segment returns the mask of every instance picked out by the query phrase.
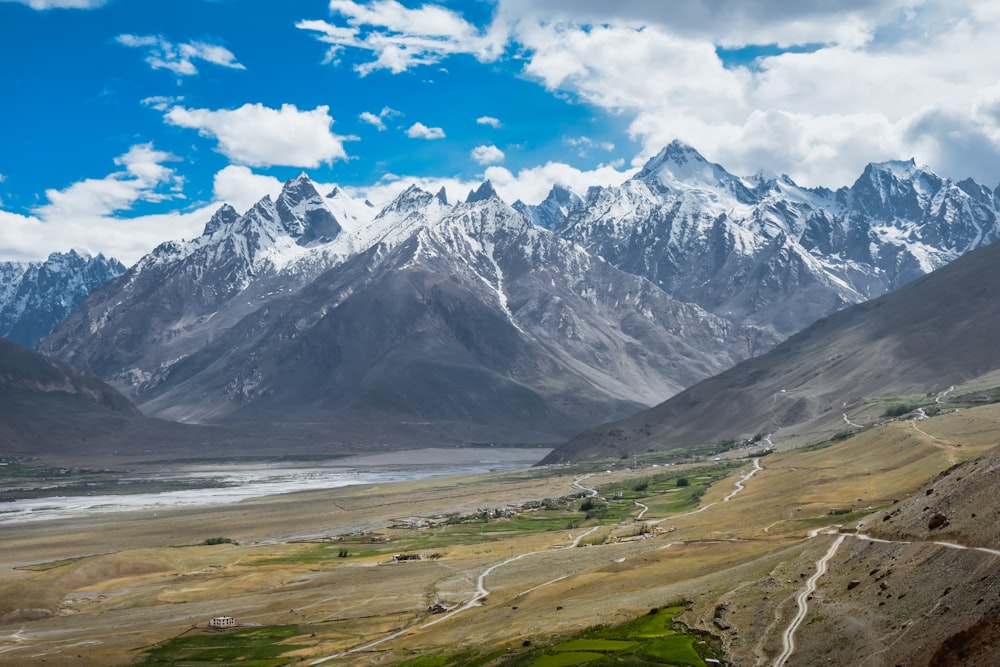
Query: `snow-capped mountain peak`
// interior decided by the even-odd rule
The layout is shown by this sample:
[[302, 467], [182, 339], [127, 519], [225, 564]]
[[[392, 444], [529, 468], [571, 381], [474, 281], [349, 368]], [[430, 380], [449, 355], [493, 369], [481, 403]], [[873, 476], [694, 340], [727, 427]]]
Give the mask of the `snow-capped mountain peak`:
[[125, 272], [125, 268], [116, 258], [106, 259], [102, 253], [94, 257], [88, 254], [71, 250], [65, 253], [51, 253], [44, 262], [0, 262], [0, 336], [31, 348], [94, 290]]
[[718, 188], [742, 180], [727, 171], [719, 165], [708, 161], [694, 148], [678, 140], [674, 140], [647, 162], [633, 178], [670, 189], [685, 188]]
[[232, 226], [239, 218], [239, 214], [234, 207], [225, 202], [213, 215], [211, 219], [206, 224], [203, 233], [204, 236], [210, 236], [217, 232], [221, 229]]
[[466, 197], [465, 204], [471, 204], [477, 202], [499, 197], [490, 181], [486, 180], [474, 191], [470, 191], [469, 195]]
[[925, 167], [918, 167], [913, 159], [906, 161], [891, 161], [868, 164], [862, 174], [851, 188], [853, 196], [853, 207], [863, 215], [891, 219], [919, 217], [921, 211], [927, 207], [935, 195], [948, 185], [944, 180]]
[[754, 203], [754, 184], [730, 173], [720, 165], [710, 162], [692, 147], [678, 140], [674, 140], [646, 163], [642, 169], [630, 180], [644, 184], [655, 192], [689, 193], [699, 205], [718, 212], [737, 206]]
[[[778, 340], [845, 305], [882, 294], [1000, 235], [995, 198], [976, 183], [944, 181], [912, 162], [872, 164], [855, 186], [838, 190], [799, 187], [787, 177], [738, 178], [680, 142], [673, 142], [623, 185], [590, 188], [584, 201], [566, 188], [553, 188], [538, 206], [507, 205], [487, 180], [452, 207], [445, 196], [410, 186], [379, 212], [337, 187], [321, 197], [307, 176], [288, 181], [275, 201], [266, 196], [242, 216], [221, 208], [198, 240], [163, 244], [139, 263], [149, 271], [135, 270], [89, 299], [43, 343], [50, 352], [92, 368], [126, 388], [156, 415], [208, 420], [257, 418], [260, 408], [302, 408], [301, 416], [343, 426], [346, 416], [372, 424], [373, 414], [425, 418], [424, 399], [446, 397], [434, 418], [454, 419], [459, 399], [462, 415], [492, 416], [509, 397], [522, 416], [526, 405], [541, 406], [537, 423], [548, 424], [570, 397], [589, 396], [575, 407], [585, 420], [658, 399], [738, 358], [764, 351]], [[549, 212], [556, 224], [537, 224], [541, 211]]]
[[560, 226], [574, 208], [583, 203], [583, 198], [570, 188], [557, 184], [552, 187], [544, 200], [536, 205], [529, 205], [520, 200], [516, 201], [511, 207], [528, 217], [537, 226], [551, 230], [555, 229]]
[[391, 212], [398, 211], [407, 211], [415, 208], [426, 206], [435, 196], [424, 190], [414, 184], [413, 183], [399, 194], [376, 215], [376, 219], [383, 218]]
[[342, 227], [307, 175], [303, 173], [296, 178], [286, 182], [274, 206], [282, 225], [289, 235], [296, 239], [298, 244], [304, 246], [332, 241], [341, 231]]
[[438, 200], [440, 204], [446, 206], [449, 204], [445, 187], [443, 185], [439, 190], [435, 196]]

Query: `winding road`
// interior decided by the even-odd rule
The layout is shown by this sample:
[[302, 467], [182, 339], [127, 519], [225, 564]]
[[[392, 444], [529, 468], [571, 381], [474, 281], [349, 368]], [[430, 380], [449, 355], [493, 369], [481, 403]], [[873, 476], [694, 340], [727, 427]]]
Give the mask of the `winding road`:
[[782, 667], [795, 650], [794, 634], [805, 617], [808, 611], [808, 598], [815, 592], [819, 578], [826, 572], [828, 562], [836, 553], [840, 546], [848, 536], [847, 534], [840, 534], [827, 551], [816, 563], [816, 572], [807, 580], [805, 589], [799, 592], [796, 598], [798, 610], [788, 627], [783, 631], [782, 638], [783, 649], [773, 664], [773, 667]]
[[[734, 484], [735, 489], [725, 497], [721, 502], [727, 502], [745, 488], [744, 482], [748, 480], [755, 474], [763, 469], [759, 463], [759, 458], [753, 458], [754, 468], [740, 477]], [[675, 519], [687, 516], [698, 514], [705, 511], [719, 503], [713, 502], [702, 506], [695, 510], [679, 514], [675, 514], [655, 520], [651, 520], [646, 523], [653, 525], [659, 524], [670, 519]]]
[[[818, 580], [826, 573], [828, 563], [841, 545], [849, 536], [861, 540], [889, 544], [913, 544], [913, 541], [891, 540], [878, 538], [862, 533], [839, 533], [837, 538], [826, 552], [816, 563], [816, 572], [807, 580], [805, 588], [796, 595], [798, 611], [782, 634], [782, 651], [773, 663], [773, 667], [783, 667], [795, 649], [794, 635], [808, 612], [808, 599], [816, 590]], [[983, 547], [972, 547], [950, 542], [931, 541], [925, 543], [951, 549], [978, 551], [993, 556], [1000, 556], [1000, 550]], [[809, 538], [814, 538], [821, 534], [834, 534], [838, 526], [830, 526], [810, 531]]]
[[748, 472], [744, 474], [736, 481], [734, 490], [732, 491], [722, 499], [722, 502], [728, 502], [746, 487], [744, 484], [747, 481], [757, 473], [763, 469], [761, 466], [758, 458], [754, 458], [753, 461], [754, 467]]
[[591, 476], [592, 475], [587, 474], [576, 478], [572, 483], [573, 487], [588, 493], [588, 497], [592, 497], [597, 495], [598, 491], [594, 488], [586, 487], [579, 483]]
[[846, 425], [855, 428], [864, 428], [864, 426], [850, 421], [850, 420], [846, 412], [841, 414]]

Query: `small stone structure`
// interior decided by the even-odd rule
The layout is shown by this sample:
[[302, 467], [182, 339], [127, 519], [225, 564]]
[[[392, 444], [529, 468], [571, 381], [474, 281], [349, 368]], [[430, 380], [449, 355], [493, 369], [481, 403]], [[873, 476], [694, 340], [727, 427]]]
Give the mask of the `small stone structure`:
[[214, 628], [227, 628], [236, 627], [237, 623], [235, 618], [228, 616], [213, 617], [209, 622], [209, 627]]

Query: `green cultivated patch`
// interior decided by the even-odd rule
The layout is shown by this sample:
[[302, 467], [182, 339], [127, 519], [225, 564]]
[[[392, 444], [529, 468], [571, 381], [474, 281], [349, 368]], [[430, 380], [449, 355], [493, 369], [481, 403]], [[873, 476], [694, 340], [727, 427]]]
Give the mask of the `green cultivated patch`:
[[301, 626], [266, 626], [227, 631], [183, 635], [167, 641], [149, 650], [146, 659], [138, 667], [164, 667], [178, 665], [189, 667], [199, 667], [211, 665], [239, 665], [247, 667], [278, 667], [290, 661], [280, 658], [283, 654], [306, 647], [306, 644], [289, 644], [284, 642], [292, 638], [311, 634], [312, 629]]
[[394, 667], [451, 667], [460, 665], [464, 667], [477, 667], [488, 664], [495, 665], [497, 659], [507, 654], [507, 651], [497, 651], [487, 654], [481, 654], [471, 650], [466, 650], [456, 654], [453, 654], [415, 657], [398, 662], [393, 662]]
[[707, 635], [689, 632], [672, 619], [687, 608], [684, 604], [675, 604], [668, 607], [653, 610], [648, 614], [620, 625], [593, 628], [576, 637], [549, 647], [533, 649], [500, 663], [505, 667], [554, 667], [562, 665], [588, 664], [594, 667], [617, 665], [645, 666], [670, 665], [677, 667], [706, 667], [705, 658], [719, 659], [721, 653]]
[[851, 523], [863, 517], [890, 506], [888, 505], [880, 505], [880, 506], [856, 510], [852, 510], [844, 508], [832, 508], [826, 515], [790, 520], [797, 524], [808, 527], [817, 527], [835, 523], [843, 525]]
[[[674, 623], [674, 617], [686, 608], [681, 604], [674, 604], [620, 625], [593, 628], [556, 645], [515, 651], [499, 650], [481, 654], [473, 649], [454, 653], [404, 657], [392, 663], [402, 667], [445, 667], [455, 665], [473, 667], [487, 664], [508, 667], [555, 667], [587, 664], [596, 667], [608, 665], [671, 665], [675, 667], [706, 667], [705, 658], [719, 658], [721, 654], [707, 635], [689, 632], [682, 626]], [[296, 661], [282, 656], [314, 644], [308, 637], [315, 637], [315, 626], [288, 625], [253, 627], [224, 631], [194, 631], [168, 640], [146, 651], [146, 659], [136, 667], [206, 667], [210, 665], [239, 665], [249, 667], [279, 667]]]
[[896, 417], [904, 415], [914, 411], [919, 408], [923, 404], [906, 402], [907, 403], [894, 403], [887, 406], [884, 412], [884, 416], [889, 417]]
[[697, 508], [700, 503], [701, 498], [711, 485], [730, 474], [735, 469], [742, 466], [745, 462], [712, 465], [697, 469], [698, 475], [693, 477], [691, 468], [654, 473], [649, 476], [601, 486], [599, 490], [603, 497], [614, 499], [604, 517], [610, 520], [618, 521], [633, 515], [638, 511], [634, 503], [638, 500], [649, 507], [648, 518], [659, 517], [691, 510]]
[[690, 632], [682, 625], [674, 622], [674, 617], [686, 609], [686, 603], [675, 603], [671, 606], [651, 610], [648, 614], [620, 625], [593, 628], [552, 646], [530, 647], [481, 653], [469, 649], [455, 653], [416, 656], [408, 655], [390, 663], [399, 667], [475, 667], [489, 664], [494, 667], [566, 667], [585, 664], [591, 667], [633, 666], [707, 667], [706, 658], [719, 659], [722, 655], [715, 642], [706, 634]]
[[531, 667], [571, 667], [569, 666], [591, 663], [606, 657], [600, 653], [574, 652], [566, 652], [542, 656], [530, 663]]
[[634, 641], [630, 641], [607, 639], [579, 639], [563, 643], [553, 648], [554, 651], [581, 651], [614, 652], [623, 651], [635, 647], [638, 643]]
[[697, 637], [690, 635], [676, 635], [654, 639], [642, 646], [641, 655], [649, 659], [658, 660], [671, 664], [690, 665], [698, 667], [705, 667], [706, 664], [695, 648], [695, 642], [700, 641]]

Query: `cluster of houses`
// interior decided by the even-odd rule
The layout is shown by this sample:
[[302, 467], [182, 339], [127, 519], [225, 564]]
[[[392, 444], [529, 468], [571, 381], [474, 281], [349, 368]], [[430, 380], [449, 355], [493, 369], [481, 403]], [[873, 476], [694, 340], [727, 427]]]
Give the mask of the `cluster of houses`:
[[649, 528], [647, 532], [644, 532], [637, 535], [628, 536], [616, 538], [614, 542], [619, 543], [637, 541], [648, 539], [652, 539], [666, 533], [675, 531], [676, 527], [665, 529], [657, 525], [656, 525]]
[[387, 536], [379, 532], [363, 530], [358, 530], [351, 533], [334, 536], [332, 540], [336, 542], [367, 543], [375, 544], [376, 543], [385, 543], [389, 541]]
[[411, 516], [391, 519], [389, 527], [396, 529], [408, 529], [431, 528], [447, 525], [476, 521], [486, 521], [496, 519], [508, 518], [521, 514], [537, 511], [546, 507], [545, 501], [527, 501], [512, 504], [499, 508], [489, 508], [461, 513], [456, 512], [430, 517]]

